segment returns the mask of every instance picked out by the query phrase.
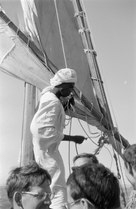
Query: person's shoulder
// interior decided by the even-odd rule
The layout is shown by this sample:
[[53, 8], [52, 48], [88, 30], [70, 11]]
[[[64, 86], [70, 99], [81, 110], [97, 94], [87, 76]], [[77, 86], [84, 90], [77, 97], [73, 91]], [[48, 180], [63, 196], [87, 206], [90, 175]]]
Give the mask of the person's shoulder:
[[59, 100], [54, 93], [53, 93], [49, 91], [45, 93], [44, 93], [41, 98], [41, 99], [45, 99], [45, 97], [47, 101], [48, 100], [59, 101]]
[[52, 105], [60, 106], [61, 102], [60, 101], [56, 96], [54, 93], [50, 92], [45, 92], [47, 93], [43, 94], [40, 100], [41, 103], [44, 103]]

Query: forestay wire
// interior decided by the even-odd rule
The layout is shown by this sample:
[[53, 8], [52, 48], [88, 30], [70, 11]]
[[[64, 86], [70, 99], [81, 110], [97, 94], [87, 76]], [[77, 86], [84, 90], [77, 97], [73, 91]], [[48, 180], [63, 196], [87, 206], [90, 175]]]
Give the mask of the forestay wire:
[[[54, 0], [55, 9], [56, 13], [57, 20], [59, 31], [61, 43], [63, 55], [65, 65], [66, 69], [68, 67], [67, 62], [65, 50], [64, 43], [62, 35], [61, 27], [60, 22], [58, 10], [57, 4], [56, 0]], [[68, 149], [68, 159], [69, 169], [69, 173], [71, 173], [70, 157], [70, 142], [69, 140]], [[70, 122], [69, 135], [71, 135], [72, 121], [72, 116], [70, 119]]]
[[57, 20], [59, 30], [61, 42], [63, 54], [65, 66], [67, 69], [67, 64], [66, 55], [65, 51], [64, 44], [62, 36], [62, 32], [61, 29], [59, 16], [58, 11], [56, 0], [54, 0], [55, 7]]

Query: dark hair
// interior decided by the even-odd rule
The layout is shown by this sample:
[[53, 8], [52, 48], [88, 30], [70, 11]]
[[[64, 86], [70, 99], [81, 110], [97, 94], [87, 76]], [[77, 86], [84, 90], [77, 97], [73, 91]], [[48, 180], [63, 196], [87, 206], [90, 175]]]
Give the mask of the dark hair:
[[92, 163], [97, 163], [95, 164], [99, 163], [98, 159], [97, 158], [94, 154], [86, 153], [82, 153], [77, 155], [73, 158], [73, 164], [77, 159], [82, 158], [89, 158], [89, 162]]
[[12, 201], [14, 193], [18, 191], [19, 192], [25, 191], [29, 191], [32, 186], [39, 186], [45, 182], [47, 180], [49, 180], [51, 184], [51, 178], [48, 172], [44, 169], [40, 167], [35, 161], [31, 162], [27, 165], [20, 167], [18, 167], [12, 170], [11, 171], [6, 183], [7, 187], [7, 194], [10, 201]]
[[134, 145], [130, 145], [125, 151], [123, 155], [124, 157], [126, 167], [127, 167], [127, 163], [130, 165], [128, 166], [132, 166], [136, 172], [136, 144], [132, 144]]
[[112, 209], [118, 207], [120, 207], [120, 189], [118, 180], [110, 170], [101, 164], [86, 164], [83, 166], [74, 168], [67, 181], [67, 186], [69, 186], [70, 187], [71, 197], [75, 200], [82, 198], [85, 198], [95, 205], [95, 207], [101, 209]]

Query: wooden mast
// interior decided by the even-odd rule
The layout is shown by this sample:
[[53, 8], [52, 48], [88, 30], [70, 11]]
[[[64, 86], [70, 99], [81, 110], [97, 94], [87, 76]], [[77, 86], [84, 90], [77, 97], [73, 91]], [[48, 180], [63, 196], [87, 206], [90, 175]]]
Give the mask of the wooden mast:
[[35, 112], [36, 96], [36, 87], [33, 86], [29, 84], [25, 83], [24, 107], [24, 114], [22, 130], [22, 143], [20, 157], [20, 162], [21, 166], [24, 165], [28, 164], [30, 161], [34, 159], [33, 150], [32, 139], [32, 135], [30, 131], [30, 124], [32, 119]]

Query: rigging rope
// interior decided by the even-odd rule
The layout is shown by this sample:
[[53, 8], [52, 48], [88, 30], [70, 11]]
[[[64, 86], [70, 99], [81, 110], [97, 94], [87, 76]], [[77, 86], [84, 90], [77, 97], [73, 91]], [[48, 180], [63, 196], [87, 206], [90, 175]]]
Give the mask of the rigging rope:
[[[71, 169], [70, 160], [70, 140], [69, 142], [68, 155], [69, 169], [69, 175], [71, 173]], [[69, 135], [71, 135], [72, 122], [72, 118], [71, 118], [69, 131]]]
[[113, 162], [113, 157], [110, 150], [105, 146], [103, 147], [106, 149], [107, 149], [110, 155], [111, 159], [111, 163], [109, 167], [111, 169]]
[[[55, 7], [57, 20], [59, 31], [61, 42], [63, 55], [64, 59], [65, 66], [67, 69], [68, 66], [66, 56], [65, 50], [64, 43], [62, 35], [61, 27], [60, 22], [58, 11], [56, 0], [54, 0]], [[69, 141], [68, 156], [69, 170], [69, 175], [71, 173], [70, 158], [70, 141]], [[72, 117], [69, 119], [70, 123], [69, 135], [71, 135], [72, 121]], [[77, 148], [76, 151], [78, 154]], [[75, 146], [76, 148], [76, 145]]]
[[79, 154], [78, 151], [77, 144], [75, 142], [75, 148], [77, 156]]
[[[115, 160], [117, 171], [118, 180], [119, 178], [120, 180], [122, 176], [122, 183], [123, 181], [125, 191], [128, 197], [127, 189], [125, 181], [123, 172], [120, 159], [118, 152], [116, 156], [116, 154], [114, 149], [112, 146], [113, 154]], [[121, 176], [120, 174], [121, 171]], [[122, 191], [123, 193], [123, 190]], [[125, 199], [125, 196], [124, 197]], [[124, 201], [125, 203], [125, 200]]]
[[79, 119], [78, 120], [78, 121], [83, 130], [86, 135], [92, 142], [94, 144], [97, 146], [99, 145], [95, 143], [87, 133], [81, 123]]
[[54, 0], [55, 7], [56, 11], [57, 20], [59, 29], [60, 36], [62, 47], [63, 55], [64, 57], [65, 67], [67, 67], [67, 63], [65, 51], [63, 39], [62, 34], [60, 23], [58, 11], [57, 6], [56, 0]]

